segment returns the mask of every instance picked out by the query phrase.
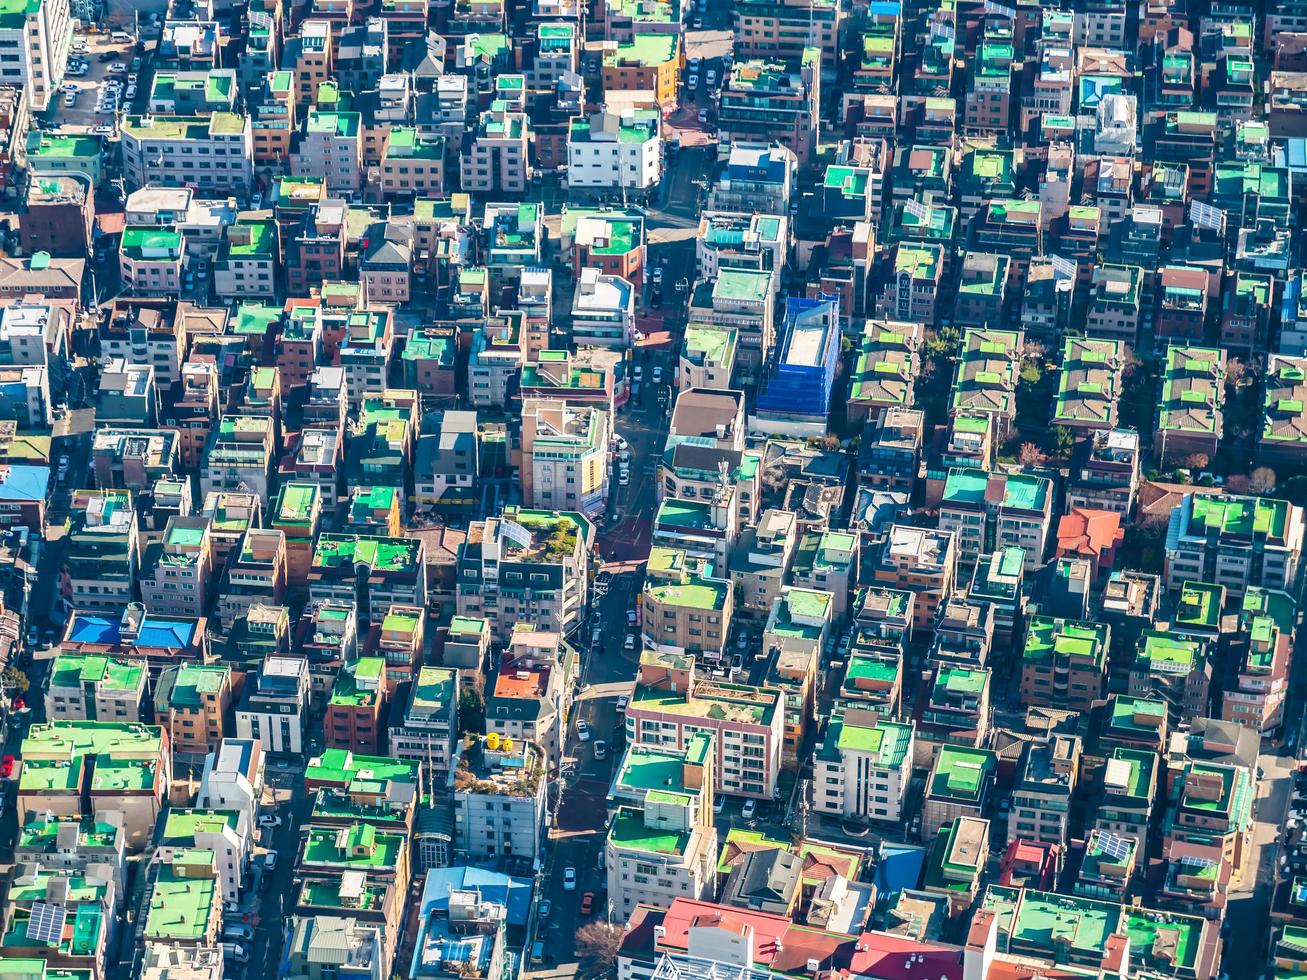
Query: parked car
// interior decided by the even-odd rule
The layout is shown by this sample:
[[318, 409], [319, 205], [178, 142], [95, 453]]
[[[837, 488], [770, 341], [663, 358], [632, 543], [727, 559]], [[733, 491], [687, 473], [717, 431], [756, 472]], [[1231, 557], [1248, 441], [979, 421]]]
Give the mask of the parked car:
[[264, 866], [267, 871], [274, 871], [277, 865], [277, 852], [273, 850], [268, 850], [264, 856]]
[[586, 892], [582, 897], [579, 910], [579, 913], [582, 917], [591, 915], [594, 909], [595, 895], [593, 892]]
[[663, 370], [661, 366], [654, 366], [651, 375], [653, 384], [658, 384], [662, 382], [663, 378]]
[[584, 721], [578, 721], [577, 728], [578, 738], [583, 742], [588, 742], [591, 737], [591, 732], [588, 724]]
[[621, 487], [629, 486], [631, 481], [629, 469], [623, 469], [619, 472], [618, 485]]
[[705, 84], [710, 88], [716, 85], [717, 77], [716, 70], [710, 68], [707, 72], [705, 78]]
[[577, 875], [575, 867], [565, 867], [563, 874], [563, 887], [565, 891], [575, 890], [577, 886]]
[[601, 740], [596, 740], [593, 745], [593, 755], [595, 759], [601, 761], [605, 759], [607, 754], [607, 750], [606, 743]]
[[[654, 285], [659, 285], [663, 282], [664, 274], [662, 267], [655, 267], [652, 273], [652, 281]], [[654, 380], [657, 381], [657, 374], [655, 373], [655, 377]], [[655, 368], [655, 372], [659, 371]], [[639, 378], [638, 373], [636, 378]], [[639, 369], [637, 366], [637, 372]]]
[[254, 931], [249, 925], [237, 923], [224, 926], [223, 933], [224, 940], [238, 940], [248, 942], [253, 940], [254, 936]]
[[714, 796], [713, 810], [715, 814], [720, 814], [724, 811], [725, 803], [725, 798], [719, 794]]
[[627, 651], [634, 651], [636, 647], [636, 638], [634, 634], [630, 634], [628, 633], [624, 642], [624, 649]]
[[633, 381], [638, 382], [643, 381], [643, 369], [641, 365], [638, 364], [633, 367], [632, 376]]
[[93, 127], [90, 131], [93, 135], [111, 136], [114, 134], [114, 130], [113, 126], [101, 124]]
[[12, 778], [16, 761], [15, 756], [6, 754], [0, 762], [0, 778]]
[[223, 947], [224, 957], [232, 960], [238, 963], [244, 963], [248, 961], [249, 957], [245, 947], [239, 943], [231, 942], [224, 942]]
[[266, 813], [259, 816], [258, 823], [260, 827], [276, 828], [281, 826], [282, 820], [278, 814]]
[[755, 815], [757, 807], [756, 799], [748, 799], [743, 806], [741, 813], [743, 819], [748, 820], [752, 819]]
[[551, 900], [545, 899], [540, 904], [538, 908], [538, 919], [543, 920], [548, 918], [552, 908]]
[[130, 33], [123, 31], [113, 31], [110, 36], [111, 41], [116, 44], [134, 44], [136, 41], [136, 37]]
[[63, 101], [63, 106], [66, 108], [71, 108], [75, 106], [77, 99], [77, 95], [75, 91], [69, 91], [64, 94]]
[[629, 704], [629, 696], [623, 695], [618, 698], [616, 706], [617, 713], [621, 714], [625, 712]]
[[115, 62], [106, 69], [109, 74], [126, 74], [128, 71], [127, 65], [121, 62]]

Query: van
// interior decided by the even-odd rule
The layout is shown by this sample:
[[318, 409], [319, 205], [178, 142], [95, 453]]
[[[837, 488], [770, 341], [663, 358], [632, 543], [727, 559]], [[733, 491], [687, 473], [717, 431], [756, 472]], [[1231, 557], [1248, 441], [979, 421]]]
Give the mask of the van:
[[544, 941], [539, 939], [533, 943], [531, 954], [531, 961], [532, 965], [539, 965], [543, 963], [544, 951]]
[[232, 960], [238, 963], [244, 963], [248, 961], [249, 956], [244, 946], [238, 943], [230, 942], [224, 942], [222, 945], [224, 957]]
[[111, 33], [111, 42], [118, 44], [135, 44], [136, 38], [131, 34], [124, 31], [116, 31]]

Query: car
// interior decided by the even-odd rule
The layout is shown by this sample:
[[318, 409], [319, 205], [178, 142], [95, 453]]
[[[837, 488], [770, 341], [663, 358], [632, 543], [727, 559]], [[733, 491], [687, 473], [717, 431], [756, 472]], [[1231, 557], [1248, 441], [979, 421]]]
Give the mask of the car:
[[12, 778], [16, 760], [15, 756], [6, 754], [0, 762], [0, 778]]
[[588, 742], [591, 738], [591, 732], [588, 724], [584, 721], [578, 721], [577, 726], [577, 730], [578, 738], [583, 742]]
[[705, 84], [710, 88], [716, 85], [717, 78], [717, 74], [715, 69], [709, 69], [706, 74], [705, 79]]
[[687, 88], [692, 89], [697, 88], [699, 81], [697, 74], [689, 74], [686, 81]]
[[224, 927], [223, 932], [223, 940], [239, 940], [248, 942], [253, 940], [254, 936], [254, 931], [249, 925], [238, 923], [233, 923]]
[[90, 131], [92, 135], [111, 136], [114, 134], [114, 130], [113, 126], [101, 124], [93, 127]]
[[699, 70], [702, 60], [698, 55], [689, 59], [687, 63], [687, 71], [692, 72], [696, 72]]
[[592, 892], [585, 892], [582, 897], [578, 913], [582, 916], [588, 916], [592, 914], [594, 910], [595, 894]]
[[130, 83], [127, 87], [125, 97], [129, 101], [135, 98], [138, 90], [136, 83]]
[[725, 803], [725, 798], [720, 795], [714, 795], [713, 812], [719, 815], [724, 811]]
[[223, 902], [223, 910], [225, 915], [240, 915], [240, 907], [238, 902], [228, 900]]
[[76, 92], [68, 92], [64, 94], [63, 101], [63, 106], [66, 108], [71, 108], [76, 105], [77, 97]]
[[276, 828], [282, 826], [282, 819], [278, 814], [266, 813], [259, 816], [258, 823], [260, 827]]
[[741, 632], [737, 637], [737, 646], [744, 650], [749, 644], [749, 634], [745, 632]]
[[546, 899], [541, 901], [538, 907], [537, 917], [540, 921], [548, 918], [552, 908], [552, 905], [550, 899]]
[[109, 74], [125, 74], [129, 71], [127, 65], [122, 62], [115, 62], [110, 64], [106, 70]]
[[643, 380], [643, 370], [642, 366], [637, 364], [634, 367], [632, 371], [632, 377], [635, 382], [639, 382]]
[[89, 73], [89, 68], [83, 64], [72, 64], [66, 70], [66, 74], [75, 77], [83, 77]]
[[627, 613], [627, 622], [632, 625], [636, 624], [638, 620], [638, 615], [635, 609], [629, 609]]
[[638, 379], [631, 385], [631, 399], [638, 399], [640, 395], [641, 385]]
[[624, 714], [629, 704], [629, 695], [623, 695], [618, 698], [616, 705], [616, 710], [618, 714]]
[[248, 961], [249, 956], [244, 946], [239, 943], [233, 942], [225, 942], [222, 944], [223, 948], [224, 957], [232, 960], [238, 963], [244, 963]]
[[136, 56], [132, 58], [131, 67], [132, 71], [139, 71], [142, 66], [142, 60], [140, 56]]
[[277, 863], [277, 852], [273, 850], [268, 850], [264, 856], [264, 866], [266, 870], [271, 871], [275, 870]]
[[576, 890], [577, 885], [577, 873], [575, 867], [565, 867], [563, 873], [563, 890], [568, 891]]
[[105, 63], [113, 61], [117, 59], [119, 55], [118, 52], [110, 50], [102, 52], [99, 56], [99, 60], [101, 63]]
[[72, 51], [78, 53], [85, 53], [88, 49], [88, 44], [85, 38], [78, 37], [73, 40], [71, 48]]
[[111, 41], [116, 44], [134, 44], [137, 38], [131, 33], [124, 31], [113, 31], [110, 36]]
[[618, 462], [623, 467], [629, 466], [631, 459], [631, 455], [629, 449], [621, 449], [618, 454]]
[[629, 448], [629, 443], [622, 435], [615, 435], [613, 441], [618, 450], [625, 450]]
[[702, 124], [706, 124], [709, 118], [708, 109], [701, 109], [698, 113], [698, 121]]
[[627, 633], [624, 643], [624, 650], [629, 651], [634, 651], [636, 647], [636, 638], [634, 634]]
[[618, 485], [621, 487], [629, 486], [631, 481], [629, 470], [624, 469], [619, 472], [618, 481]]
[[747, 820], [751, 819], [755, 816], [757, 805], [756, 800], [750, 799], [745, 802], [742, 808], [741, 814], [743, 819]]
[[263, 194], [259, 191], [255, 191], [252, 195], [250, 201], [250, 208], [253, 210], [257, 210], [261, 208], [263, 201]]
[[593, 755], [596, 760], [605, 760], [607, 753], [607, 749], [606, 744], [603, 740], [598, 740], [593, 743]]
[[652, 277], [652, 283], [657, 286], [662, 284], [664, 277], [664, 273], [662, 267], [657, 267], [653, 270]]
[[743, 656], [739, 653], [732, 655], [731, 662], [731, 667], [733, 671], [741, 671], [744, 667], [744, 663]]
[[663, 369], [659, 366], [655, 366], [652, 370], [651, 376], [653, 384], [658, 384], [662, 382], [663, 378]]

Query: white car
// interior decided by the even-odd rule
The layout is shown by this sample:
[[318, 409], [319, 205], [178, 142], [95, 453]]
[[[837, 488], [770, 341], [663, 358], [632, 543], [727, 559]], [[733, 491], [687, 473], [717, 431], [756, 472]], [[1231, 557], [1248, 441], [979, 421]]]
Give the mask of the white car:
[[716, 85], [717, 78], [717, 74], [715, 69], [709, 69], [706, 74], [705, 79], [705, 84], [710, 88]]
[[282, 820], [280, 816], [276, 814], [267, 813], [259, 816], [258, 823], [260, 827], [276, 828], [281, 826]]
[[65, 108], [71, 108], [75, 106], [77, 100], [77, 96], [75, 92], [66, 92], [63, 99], [63, 104]]
[[634, 634], [627, 634], [624, 644], [624, 649], [627, 651], [634, 651], [636, 647], [636, 638]]
[[616, 706], [616, 711], [620, 714], [625, 712], [629, 704], [629, 695], [623, 695], [619, 697]]
[[687, 88], [692, 89], [696, 88], [698, 85], [699, 79], [696, 74], [690, 74], [687, 78], [686, 82]]
[[129, 101], [135, 98], [137, 94], [137, 85], [133, 83], [134, 84], [129, 84], [126, 90], [125, 97]]
[[577, 875], [575, 867], [566, 867], [563, 873], [563, 887], [565, 891], [571, 891], [576, 889], [577, 885]]
[[277, 863], [277, 851], [268, 850], [264, 856], [264, 865], [266, 870], [271, 871], [275, 870]]
[[631, 481], [629, 469], [622, 469], [619, 471], [618, 484], [621, 487], [629, 486]]
[[707, 109], [701, 109], [698, 113], [697, 119], [701, 123], [707, 123], [709, 118]]
[[578, 721], [577, 728], [578, 738], [583, 742], [588, 742], [591, 737], [591, 732], [588, 724], [584, 721]]
[[600, 740], [593, 743], [593, 754], [595, 759], [601, 761], [606, 758], [607, 750], [605, 741]]
[[93, 127], [90, 131], [92, 135], [111, 136], [114, 134], [114, 127], [107, 125], [98, 125]]
[[652, 370], [652, 379], [653, 383], [658, 384], [662, 382], [663, 372], [661, 366], [655, 366]]
[[106, 70], [110, 74], [126, 74], [128, 71], [127, 65], [121, 62], [115, 62], [110, 64]]
[[639, 382], [643, 380], [643, 371], [642, 366], [638, 364], [634, 366], [632, 373], [632, 377], [635, 382]]
[[652, 282], [656, 287], [662, 284], [664, 276], [664, 272], [662, 267], [656, 267], [652, 273]]
[[744, 804], [742, 808], [741, 815], [743, 819], [748, 820], [753, 818], [756, 812], [757, 805], [755, 800], [749, 799]]

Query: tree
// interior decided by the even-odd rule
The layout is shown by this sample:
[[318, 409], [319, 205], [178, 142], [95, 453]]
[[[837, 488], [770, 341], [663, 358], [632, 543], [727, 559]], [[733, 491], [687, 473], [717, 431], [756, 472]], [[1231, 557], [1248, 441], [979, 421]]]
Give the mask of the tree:
[[1062, 457], [1068, 455], [1074, 444], [1074, 436], [1070, 429], [1064, 426], [1056, 425], [1048, 429], [1047, 447], [1050, 455], [1057, 457]]
[[1032, 442], [1022, 442], [1019, 449], [1018, 460], [1021, 466], [1028, 467], [1039, 465], [1044, 461], [1044, 454], [1036, 444]]
[[1180, 461], [1180, 465], [1191, 470], [1203, 470], [1207, 468], [1210, 462], [1209, 455], [1200, 452], [1196, 452], [1186, 456]]
[[460, 696], [458, 708], [458, 715], [460, 733], [485, 733], [485, 706], [480, 694], [472, 690], [464, 690]]
[[10, 688], [14, 694], [25, 695], [29, 689], [30, 685], [29, 679], [25, 673], [13, 665], [6, 667], [0, 680], [6, 688]]
[[1255, 494], [1268, 494], [1274, 490], [1277, 482], [1277, 475], [1271, 468], [1263, 466], [1254, 469], [1249, 476], [1249, 490]]
[[1022, 366], [1019, 377], [1020, 383], [1030, 386], [1038, 385], [1042, 377], [1042, 373], [1038, 363], [1031, 361], [1027, 361]]
[[827, 433], [820, 438], [818, 442], [819, 447], [826, 451], [838, 451], [840, 448], [840, 440], [839, 436], [833, 433]]
[[588, 977], [598, 977], [612, 971], [621, 945], [623, 930], [607, 922], [596, 920], [587, 924], [577, 931], [575, 939], [575, 950], [581, 969], [582, 975]]

